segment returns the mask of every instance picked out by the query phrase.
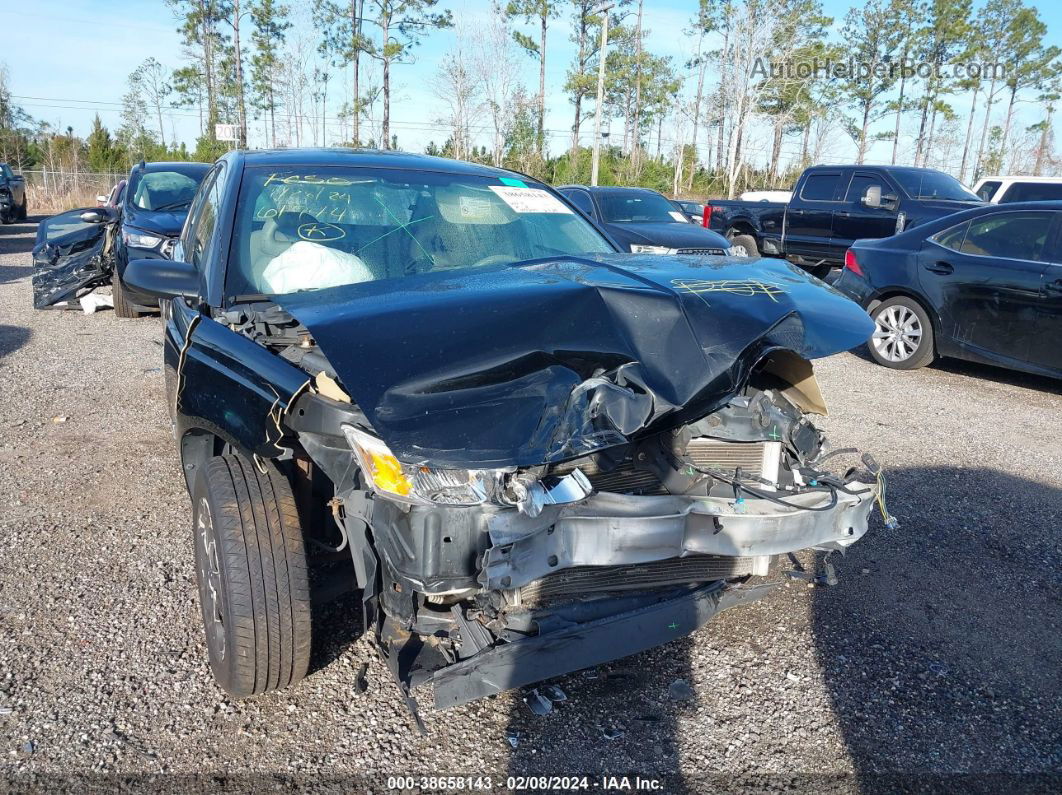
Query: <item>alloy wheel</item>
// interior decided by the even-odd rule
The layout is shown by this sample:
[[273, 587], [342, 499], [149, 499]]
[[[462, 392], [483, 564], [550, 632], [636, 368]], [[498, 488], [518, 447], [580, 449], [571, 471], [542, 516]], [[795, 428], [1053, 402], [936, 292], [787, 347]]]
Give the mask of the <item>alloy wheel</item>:
[[885, 308], [875, 316], [875, 330], [872, 337], [872, 344], [881, 357], [892, 362], [903, 362], [911, 358], [916, 352], [921, 344], [923, 333], [922, 325], [914, 311], [906, 306], [895, 304]]

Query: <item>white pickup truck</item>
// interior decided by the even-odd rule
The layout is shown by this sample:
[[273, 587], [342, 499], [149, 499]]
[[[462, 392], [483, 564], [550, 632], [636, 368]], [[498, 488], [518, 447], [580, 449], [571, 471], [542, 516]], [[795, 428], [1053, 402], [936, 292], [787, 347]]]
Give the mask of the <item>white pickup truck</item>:
[[1024, 201], [1039, 201], [1062, 200], [1062, 178], [1054, 177], [1010, 176], [987, 176], [980, 179], [975, 186], [974, 191], [982, 200], [994, 204]]

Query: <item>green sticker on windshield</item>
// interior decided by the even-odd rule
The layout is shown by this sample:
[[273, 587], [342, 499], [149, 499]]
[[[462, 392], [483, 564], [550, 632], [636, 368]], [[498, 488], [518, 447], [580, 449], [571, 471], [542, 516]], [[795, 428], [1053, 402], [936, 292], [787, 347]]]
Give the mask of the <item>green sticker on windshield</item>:
[[498, 179], [505, 185], [512, 187], [526, 188], [527, 187], [526, 183], [521, 180], [513, 178], [507, 178], [503, 177]]

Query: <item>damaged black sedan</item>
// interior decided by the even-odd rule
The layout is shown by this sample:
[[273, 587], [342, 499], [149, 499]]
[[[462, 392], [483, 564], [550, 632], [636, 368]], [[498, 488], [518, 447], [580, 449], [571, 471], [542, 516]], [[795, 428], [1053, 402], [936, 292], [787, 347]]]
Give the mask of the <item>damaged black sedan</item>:
[[526, 176], [477, 165], [420, 156], [338, 150], [229, 153], [208, 174], [193, 203], [173, 262], [133, 261], [125, 274], [131, 286], [173, 299], [167, 311], [165, 354], [170, 410], [192, 505], [197, 569], [212, 672], [226, 690], [241, 697], [289, 685], [307, 671], [311, 632], [307, 547], [349, 548], [366, 618], [406, 695], [430, 681], [437, 707], [447, 707], [633, 653], [685, 636], [727, 607], [760, 597], [770, 586], [750, 584], [777, 555], [804, 549], [843, 550], [863, 535], [881, 483], [875, 463], [831, 474], [825, 440], [809, 417], [826, 412], [809, 361], [865, 343], [874, 327], [859, 307], [795, 267], [778, 262], [626, 254], [559, 194]]

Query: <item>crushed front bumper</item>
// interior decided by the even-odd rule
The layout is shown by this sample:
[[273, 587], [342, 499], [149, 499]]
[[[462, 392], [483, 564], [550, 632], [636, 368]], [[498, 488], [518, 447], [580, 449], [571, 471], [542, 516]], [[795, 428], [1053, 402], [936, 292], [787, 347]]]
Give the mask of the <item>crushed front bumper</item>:
[[488, 524], [492, 546], [486, 551], [481, 579], [483, 586], [491, 590], [515, 589], [556, 572], [575, 566], [607, 566], [636, 564], [700, 554], [740, 557], [772, 556], [805, 549], [842, 550], [863, 536], [867, 528], [867, 517], [877, 495], [877, 487], [855, 481], [848, 486], [849, 493], [838, 491], [834, 506], [830, 496], [821, 492], [778, 496], [795, 507], [787, 507], [766, 499], [731, 500], [709, 497], [669, 496], [637, 496], [601, 492], [575, 505], [560, 509], [551, 523], [528, 526], [511, 512], [496, 514]]
[[694, 632], [723, 610], [761, 598], [780, 584], [773, 583], [749, 587], [729, 587], [718, 581], [691, 590], [671, 592], [648, 604], [601, 618], [575, 623], [561, 629], [493, 647], [435, 672], [433, 677], [435, 706], [439, 709], [453, 707], [507, 690], [604, 663], [656, 647]]

